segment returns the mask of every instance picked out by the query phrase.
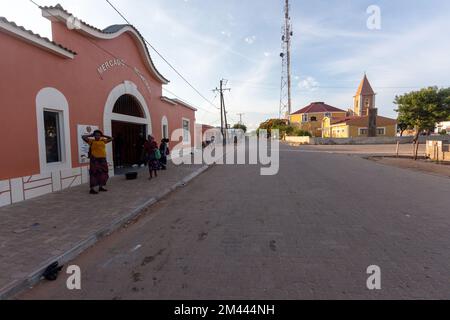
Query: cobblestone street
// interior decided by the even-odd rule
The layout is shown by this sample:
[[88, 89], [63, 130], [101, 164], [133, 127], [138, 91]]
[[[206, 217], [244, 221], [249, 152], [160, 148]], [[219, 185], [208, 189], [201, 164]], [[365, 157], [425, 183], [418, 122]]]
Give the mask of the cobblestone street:
[[[282, 144], [280, 155], [280, 173], [274, 176], [260, 176], [259, 166], [214, 166], [185, 187], [173, 193], [155, 205], [137, 222], [104, 239], [70, 264], [80, 265], [82, 272], [82, 291], [69, 291], [66, 287], [67, 274], [62, 273], [56, 282], [44, 282], [18, 297], [22, 299], [229, 299], [377, 299], [384, 298], [407, 299], [450, 299], [450, 239], [447, 233], [450, 227], [449, 200], [450, 185], [448, 179], [410, 170], [387, 166], [352, 155], [305, 151]], [[381, 268], [382, 290], [370, 292], [366, 286], [366, 268], [371, 265], [377, 265]]]
[[88, 194], [88, 186], [84, 185], [65, 190], [61, 192], [49, 194], [35, 199], [0, 208], [0, 279], [0, 297], [3, 292], [8, 292], [12, 288], [21, 287], [23, 283], [32, 279], [34, 273], [38, 273], [54, 261], [60, 261], [69, 256], [75, 255], [94, 243], [99, 239], [124, 223], [131, 217], [138, 214], [144, 204], [154, 202], [156, 198], [168, 191], [175, 185], [202, 167], [198, 165], [186, 165], [182, 166], [171, 166], [168, 170], [161, 173], [159, 178], [149, 182], [146, 168], [140, 171], [138, 180], [126, 181], [124, 176], [118, 176], [111, 179], [108, 185], [109, 192], [93, 196]]

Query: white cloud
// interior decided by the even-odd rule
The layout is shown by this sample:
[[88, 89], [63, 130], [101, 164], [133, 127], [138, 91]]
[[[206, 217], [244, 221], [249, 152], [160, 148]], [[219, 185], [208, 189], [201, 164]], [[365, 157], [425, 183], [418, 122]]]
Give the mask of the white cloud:
[[231, 32], [227, 31], [221, 31], [221, 34], [226, 37], [230, 38], [231, 36]]
[[[298, 82], [298, 88], [302, 90], [312, 91], [316, 90], [319, 84], [313, 77], [309, 76], [305, 78], [305, 79]], [[294, 77], [298, 79], [300, 77]]]
[[254, 43], [256, 40], [256, 36], [252, 35], [253, 36], [249, 36], [244, 39], [245, 42], [250, 45]]

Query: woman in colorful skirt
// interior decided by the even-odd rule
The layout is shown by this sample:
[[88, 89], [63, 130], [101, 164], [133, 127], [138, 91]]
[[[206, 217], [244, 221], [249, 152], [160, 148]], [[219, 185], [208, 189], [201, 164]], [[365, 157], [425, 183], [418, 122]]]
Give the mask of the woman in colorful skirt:
[[90, 148], [89, 156], [90, 160], [90, 167], [89, 171], [90, 177], [90, 194], [99, 194], [94, 188], [99, 186], [99, 192], [106, 192], [105, 186], [109, 178], [108, 170], [108, 165], [106, 157], [106, 144], [110, 143], [113, 139], [112, 137], [106, 136], [99, 130], [95, 130], [92, 135], [86, 135], [82, 137], [85, 142], [89, 144]]
[[159, 160], [156, 155], [157, 150], [159, 151], [157, 142], [155, 140], [153, 136], [149, 135], [147, 140], [144, 145], [144, 148], [146, 152], [147, 156], [149, 171], [150, 176], [149, 179], [150, 181], [153, 177], [153, 173], [156, 178], [158, 176], [156, 172], [160, 169], [160, 165]]

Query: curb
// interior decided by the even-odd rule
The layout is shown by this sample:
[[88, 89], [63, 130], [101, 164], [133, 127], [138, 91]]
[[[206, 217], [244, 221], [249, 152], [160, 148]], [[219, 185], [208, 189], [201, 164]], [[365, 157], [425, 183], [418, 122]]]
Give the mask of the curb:
[[17, 279], [0, 289], [0, 300], [12, 299], [14, 296], [38, 283], [41, 279], [44, 271], [53, 262], [58, 261], [59, 265], [63, 265], [74, 259], [87, 249], [91, 247], [100, 240], [116, 231], [131, 221], [139, 217], [145, 209], [151, 206], [166, 196], [179, 188], [184, 186], [211, 167], [209, 165], [205, 165], [182, 179], [156, 196], [151, 198], [144, 203], [127, 214], [114, 220], [108, 225], [93, 234], [86, 239], [78, 243], [61, 255], [48, 259], [27, 276], [22, 279]]

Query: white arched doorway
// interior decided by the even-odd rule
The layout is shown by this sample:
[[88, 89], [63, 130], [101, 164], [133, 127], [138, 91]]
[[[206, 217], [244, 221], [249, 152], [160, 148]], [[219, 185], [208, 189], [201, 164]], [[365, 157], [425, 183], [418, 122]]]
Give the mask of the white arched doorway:
[[[129, 124], [130, 127], [137, 126], [145, 127], [144, 138], [149, 134], [152, 134], [152, 124], [149, 109], [144, 97], [139, 91], [136, 85], [130, 81], [125, 81], [125, 82], [115, 87], [109, 94], [105, 105], [103, 122], [104, 128], [104, 134], [110, 136], [114, 135], [113, 128], [119, 123], [124, 125]], [[121, 112], [118, 108], [117, 103], [124, 99], [128, 99], [135, 102], [134, 111], [132, 112]], [[114, 161], [115, 155], [113, 152], [113, 145], [108, 143], [107, 150], [107, 157], [111, 175], [114, 175]]]

